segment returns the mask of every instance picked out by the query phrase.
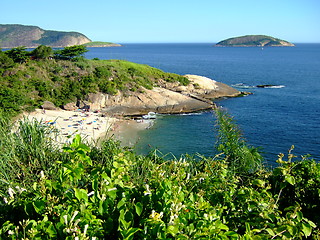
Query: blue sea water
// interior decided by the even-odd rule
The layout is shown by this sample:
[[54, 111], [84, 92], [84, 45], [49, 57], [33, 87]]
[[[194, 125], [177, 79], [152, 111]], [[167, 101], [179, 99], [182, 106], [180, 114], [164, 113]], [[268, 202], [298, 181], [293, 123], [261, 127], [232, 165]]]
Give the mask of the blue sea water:
[[[105, 48], [89, 48], [90, 51], [86, 54], [86, 58], [119, 59], [146, 64], [159, 68], [165, 71], [180, 74], [194, 74], [208, 77], [217, 81], [232, 85], [241, 84], [247, 87], [266, 84], [282, 86], [278, 88], [249, 88], [240, 90], [249, 91], [254, 94], [246, 97], [220, 100], [217, 103], [232, 115], [240, 127], [249, 144], [257, 147], [261, 147], [265, 157], [271, 163], [275, 161], [279, 153], [287, 153], [291, 145], [295, 145], [294, 154], [299, 155], [311, 154], [315, 159], [319, 159], [320, 127], [320, 44], [296, 44], [296, 47], [279, 47], [261, 48], [255, 47], [241, 48], [214, 47], [210, 44], [125, 44], [121, 47]], [[186, 153], [192, 154], [198, 153], [213, 157], [216, 132], [215, 127], [215, 119], [212, 112], [196, 113], [198, 114], [160, 116], [151, 129], [141, 132], [141, 138], [135, 148], [138, 153], [145, 153], [153, 148], [157, 148], [164, 153], [172, 153], [177, 156]]]

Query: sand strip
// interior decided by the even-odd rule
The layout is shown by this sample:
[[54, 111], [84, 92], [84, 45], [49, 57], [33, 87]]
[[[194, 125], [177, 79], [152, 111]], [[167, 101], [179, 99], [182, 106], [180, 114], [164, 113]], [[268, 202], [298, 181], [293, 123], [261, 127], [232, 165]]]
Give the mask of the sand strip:
[[80, 134], [82, 138], [88, 141], [98, 141], [110, 137], [114, 137], [115, 139], [120, 141], [122, 146], [127, 146], [132, 147], [139, 139], [138, 132], [152, 126], [153, 122], [152, 120], [146, 120], [140, 121], [124, 119], [114, 117], [106, 116], [100, 113], [76, 111], [54, 110], [45, 110], [37, 109], [36, 111], [24, 115], [29, 120], [34, 120], [41, 121], [45, 126], [57, 129], [59, 133], [56, 140], [60, 143], [70, 143], [70, 142], [76, 134]]
[[86, 112], [76, 111], [54, 110], [44, 110], [37, 109], [36, 111], [24, 116], [31, 120], [35, 120], [40, 121], [46, 126], [54, 128], [59, 131], [59, 139], [56, 139], [61, 143], [66, 143], [70, 141], [74, 135], [79, 134], [83, 137], [82, 138], [90, 141], [95, 140], [104, 135], [112, 129], [114, 123], [118, 121], [116, 118], [110, 117], [105, 116], [100, 113]]

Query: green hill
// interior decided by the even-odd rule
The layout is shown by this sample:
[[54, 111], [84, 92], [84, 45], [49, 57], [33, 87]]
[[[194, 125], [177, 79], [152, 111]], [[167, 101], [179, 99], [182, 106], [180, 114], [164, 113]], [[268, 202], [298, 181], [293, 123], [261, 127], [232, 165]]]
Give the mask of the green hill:
[[31, 110], [35, 108], [39, 108], [44, 101], [50, 101], [59, 107], [70, 102], [84, 99], [90, 93], [100, 92], [112, 95], [117, 94], [120, 90], [122, 93], [140, 91], [141, 87], [145, 89], [151, 89], [155, 86], [159, 86], [163, 82], [179, 82], [183, 85], [187, 85], [190, 80], [177, 74], [170, 73], [166, 73], [158, 69], [145, 65], [119, 60], [94, 60], [82, 59], [78, 61], [51, 59], [43, 59], [31, 60], [21, 63], [14, 63], [0, 51], [0, 83], [2, 87], [0, 90], [0, 109], [12, 115], [14, 115], [22, 111]]
[[0, 48], [12, 48], [16, 47], [23, 46], [30, 48], [36, 47], [40, 45], [45, 45], [53, 47], [62, 47], [75, 45], [79, 45], [91, 42], [91, 40], [84, 35], [80, 33], [76, 32], [68, 32], [45, 30], [39, 27], [35, 26], [30, 26], [14, 24], [0, 24]]
[[291, 43], [284, 40], [283, 40], [269, 36], [263, 35], [245, 35], [247, 36], [243, 36], [231, 38], [218, 42], [215, 46], [239, 47], [251, 47], [255, 46], [262, 47], [273, 47], [278, 46], [276, 47], [283, 46], [293, 46], [295, 45]]

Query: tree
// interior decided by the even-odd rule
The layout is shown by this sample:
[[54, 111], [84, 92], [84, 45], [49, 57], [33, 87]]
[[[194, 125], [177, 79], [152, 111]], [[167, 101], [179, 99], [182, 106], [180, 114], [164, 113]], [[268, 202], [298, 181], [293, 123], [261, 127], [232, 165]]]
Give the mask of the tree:
[[53, 51], [51, 47], [43, 45], [41, 45], [39, 46], [31, 52], [31, 56], [35, 58], [36, 59], [47, 59], [53, 56]]
[[22, 47], [12, 48], [11, 50], [5, 51], [5, 54], [13, 60], [14, 62], [19, 63], [23, 63], [27, 61], [29, 57], [30, 53], [28, 52], [24, 46], [20, 46]]
[[3, 52], [2, 52], [0, 48], [0, 68], [4, 68], [3, 69], [10, 67], [14, 64], [14, 61]]
[[66, 47], [63, 49], [55, 51], [55, 57], [59, 59], [69, 60], [74, 59], [72, 60], [76, 60], [84, 56], [83, 55], [83, 54], [88, 51], [84, 45], [76, 45], [74, 46]]

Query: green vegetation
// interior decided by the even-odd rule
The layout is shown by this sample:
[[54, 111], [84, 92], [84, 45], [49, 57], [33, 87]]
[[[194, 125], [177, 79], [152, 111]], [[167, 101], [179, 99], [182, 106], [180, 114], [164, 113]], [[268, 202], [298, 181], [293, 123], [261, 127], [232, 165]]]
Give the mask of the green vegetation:
[[55, 53], [56, 59], [69, 60], [74, 60], [78, 61], [83, 59], [83, 57], [82, 57], [84, 53], [88, 52], [88, 51], [85, 46], [79, 45], [74, 45], [76, 46], [65, 47], [65, 48], [60, 50], [56, 50]]
[[58, 50], [53, 53], [51, 48], [42, 45], [30, 52], [26, 51], [24, 47], [14, 48], [7, 51], [0, 51], [0, 82], [2, 86], [0, 93], [0, 107], [5, 112], [11, 115], [15, 115], [22, 111], [31, 110], [35, 108], [40, 107], [44, 100], [50, 101], [60, 107], [67, 103], [84, 99], [90, 93], [100, 92], [111, 94], [116, 94], [120, 91], [137, 91], [142, 87], [150, 89], [161, 84], [161, 81], [168, 82], [180, 82], [183, 86], [189, 83], [188, 79], [176, 74], [170, 73], [166, 73], [158, 69], [149, 66], [118, 60], [91, 60], [85, 59], [81, 56], [87, 51], [85, 46], [73, 46]]
[[202, 157], [196, 160], [190, 156], [182, 156], [178, 159], [166, 160], [155, 150], [146, 156], [140, 156], [127, 149], [120, 148], [119, 143], [107, 138], [100, 147], [88, 145], [77, 135], [71, 143], [64, 146], [62, 151], [50, 138], [55, 137], [38, 122], [19, 122], [15, 131], [11, 131], [12, 125], [8, 119], [0, 118], [0, 145], [2, 150], [0, 154], [0, 239], [7, 239], [307, 239], [319, 239], [319, 199], [320, 165], [313, 160], [305, 158], [292, 162], [294, 156], [290, 150], [287, 161], [283, 155], [279, 155], [278, 166], [270, 170], [264, 168], [259, 155], [254, 155], [244, 173], [238, 174], [244, 163], [237, 155], [230, 154], [229, 148], [236, 149], [251, 149], [240, 134], [234, 122], [225, 112], [218, 112], [218, 125], [220, 136], [218, 146], [226, 150], [213, 158]]
[[22, 63], [26, 62], [29, 58], [29, 53], [27, 52], [25, 47], [16, 47], [18, 48], [14, 48], [5, 52], [6, 55], [14, 61], [12, 62], [18, 63]]
[[54, 53], [53, 49], [50, 47], [42, 45], [41, 45], [35, 49], [31, 52], [31, 56], [36, 59], [38, 60], [43, 59], [48, 59], [53, 57]]
[[263, 159], [256, 147], [249, 146], [246, 142], [242, 137], [240, 130], [234, 123], [233, 119], [227, 115], [222, 111], [217, 111], [216, 115], [220, 124], [220, 129], [219, 129], [217, 149], [224, 154], [224, 159], [229, 162], [229, 167], [233, 169], [233, 171], [239, 175], [247, 175], [252, 172], [256, 172], [262, 168], [262, 161]]

